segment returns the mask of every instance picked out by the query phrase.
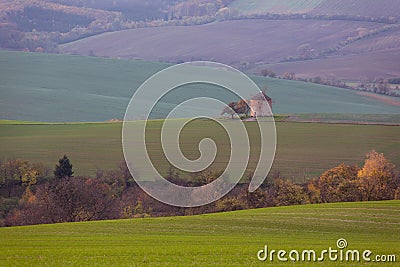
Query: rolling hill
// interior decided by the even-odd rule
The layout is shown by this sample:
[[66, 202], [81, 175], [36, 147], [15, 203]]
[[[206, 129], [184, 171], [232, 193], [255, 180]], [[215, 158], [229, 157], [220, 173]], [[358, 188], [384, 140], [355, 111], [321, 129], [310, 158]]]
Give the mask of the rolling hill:
[[377, 77], [383, 77], [387, 78], [398, 77], [400, 73], [400, 70], [398, 62], [400, 62], [400, 49], [395, 48], [390, 50], [380, 51], [373, 51], [361, 54], [349, 54], [345, 56], [332, 56], [319, 59], [271, 64], [261, 64], [248, 70], [250, 73], [259, 73], [264, 69], [270, 69], [277, 73], [277, 75], [282, 75], [286, 72], [294, 72], [298, 78], [311, 78], [319, 76], [328, 80], [335, 79], [350, 81], [364, 81], [373, 80]]
[[[42, 266], [46, 265], [59, 266], [80, 266], [84, 265], [97, 266], [133, 266], [137, 265], [156, 266], [206, 266], [210, 265], [229, 266], [264, 266], [269, 264], [288, 265], [277, 260], [261, 262], [257, 259], [257, 252], [267, 245], [271, 249], [289, 251], [293, 249], [300, 251], [311, 249], [319, 253], [325, 249], [337, 249], [337, 239], [345, 238], [348, 246], [342, 251], [353, 250], [363, 251], [367, 249], [372, 251], [371, 260], [375, 260], [375, 255], [396, 255], [397, 262], [400, 254], [399, 232], [400, 228], [400, 201], [383, 201], [377, 202], [325, 204], [270, 208], [193, 216], [138, 219], [76, 223], [0, 228], [1, 243], [0, 266]], [[374, 266], [397, 266], [398, 262], [374, 263], [358, 262], [330, 261], [326, 255], [324, 262], [297, 261], [295, 266], [313, 266], [322, 264], [329, 266], [356, 266], [362, 264]]]
[[227, 6], [237, 10], [243, 14], [285, 13], [315, 14], [313, 15], [345, 15], [365, 17], [376, 17], [374, 18], [394, 16], [395, 17], [399, 17], [400, 6], [397, 0], [382, 0], [378, 1], [372, 0], [303, 0], [252, 0], [236, 0]]
[[[307, 69], [310, 61], [317, 67], [312, 70], [327, 69], [320, 77], [328, 78], [333, 76], [337, 79], [359, 80], [362, 76], [372, 80], [379, 77], [388, 78], [400, 77], [400, 69], [397, 63], [399, 59], [398, 47], [400, 30], [398, 25], [389, 25], [381, 23], [349, 20], [290, 20], [242, 19], [228, 21], [216, 22], [204, 25], [159, 27], [134, 29], [101, 34], [69, 43], [60, 46], [60, 52], [69, 54], [90, 55], [130, 59], [139, 59], [174, 63], [179, 62], [197, 60], [208, 60], [222, 62], [250, 72], [265, 65], [293, 61]], [[385, 61], [374, 61], [371, 57], [371, 52], [385, 54]], [[287, 69], [271, 69], [281, 74], [294, 70], [288, 65]], [[298, 71], [309, 78], [318, 76], [318, 74]], [[334, 63], [339, 69], [329, 65], [332, 57], [336, 59]], [[346, 76], [341, 73], [340, 69], [346, 69]], [[361, 59], [355, 62], [354, 57]]]
[[261, 63], [275, 63], [284, 60], [290, 56], [298, 56], [302, 45], [307, 44], [316, 52], [335, 46], [350, 37], [359, 35], [357, 29], [364, 28], [371, 30], [378, 30], [382, 25], [378, 23], [345, 21], [291, 20], [277, 20], [251, 19], [245, 20], [226, 21], [204, 25], [188, 26], [178, 26], [135, 29], [102, 34], [83, 39], [63, 45], [60, 48], [63, 53], [91, 55], [170, 62], [197, 60], [212, 60], [236, 66], [246, 63], [250, 64]]
[[242, 14], [252, 14], [275, 13], [307, 13], [318, 7], [324, 0], [314, 0], [308, 1], [304, 0], [300, 1], [292, 0], [271, 0], [267, 1], [259, 0], [236, 0], [227, 6], [230, 8], [238, 10]]
[[310, 11], [310, 14], [342, 15], [359, 16], [372, 17], [376, 18], [383, 17], [392, 17], [399, 18], [400, 11], [399, 2], [396, 0], [382, 0], [378, 1], [372, 0], [361, 0], [363, 1], [355, 0], [323, 0], [315, 7]]
[[[399, 67], [388, 69], [399, 61], [398, 45], [399, 41], [399, 5], [397, 0], [384, 0], [380, 1], [368, 0], [359, 1], [355, 0], [271, 0], [267, 1], [259, 0], [176, 0], [136, 1], [120, 0], [116, 1], [62, 0], [46, 0], [14, 1], [0, 0], [0, 47], [19, 50], [34, 51], [59, 52], [70, 54], [91, 55], [131, 59], [138, 59], [174, 63], [193, 60], [209, 60], [222, 62], [252, 73], [268, 64], [275, 64], [290, 61], [302, 62], [306, 71], [299, 70], [299, 77], [312, 78], [318, 76], [327, 79], [358, 81], [365, 78], [372, 80], [379, 78], [395, 78], [400, 77]], [[370, 52], [386, 54], [384, 62], [369, 60]], [[288, 69], [271, 69], [281, 75], [299, 69], [287, 63]], [[260, 20], [248, 21], [249, 18], [266, 18], [271, 20]], [[315, 68], [309, 66], [309, 59], [316, 60], [312, 64]], [[331, 57], [335, 58], [331, 69]], [[344, 76], [342, 69], [347, 69]]]
[[[63, 122], [74, 121], [106, 121], [114, 118], [122, 119], [128, 103], [136, 88], [151, 75], [168, 66], [164, 64], [139, 61], [130, 61], [113, 59], [33, 53], [11, 52], [0, 51], [0, 75], [1, 81], [0, 118], [33, 121]], [[273, 98], [274, 104], [273, 110], [276, 114], [299, 113], [344, 113], [367, 114], [399, 114], [398, 99], [391, 97], [384, 97], [376, 100], [372, 94], [361, 95], [354, 91], [294, 81], [290, 81], [254, 76], [251, 78], [261, 87], [268, 85], [268, 94]], [[168, 101], [161, 103], [159, 116], [163, 115], [164, 109], [179, 101], [179, 97], [174, 98], [170, 97]], [[218, 92], [209, 86], [202, 86], [202, 92], [208, 93]], [[223, 95], [226, 101], [232, 101]], [[193, 91], [187, 89], [188, 95]]]

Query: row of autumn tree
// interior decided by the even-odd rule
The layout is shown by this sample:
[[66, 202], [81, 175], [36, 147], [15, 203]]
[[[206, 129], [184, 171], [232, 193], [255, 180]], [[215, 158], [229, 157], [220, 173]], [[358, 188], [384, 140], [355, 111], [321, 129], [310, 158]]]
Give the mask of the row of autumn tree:
[[[187, 215], [243, 209], [315, 203], [344, 202], [400, 199], [400, 177], [393, 164], [381, 154], [374, 151], [368, 153], [363, 167], [342, 164], [325, 172], [319, 177], [300, 184], [296, 184], [277, 176], [272, 179], [268, 179], [259, 189], [252, 193], [248, 192], [248, 183], [242, 183], [235, 187], [228, 195], [213, 203], [197, 208], [178, 208], [161, 203], [150, 197], [139, 188], [132, 178], [125, 164], [121, 164], [117, 170], [109, 171], [99, 171], [95, 178], [73, 177], [72, 165], [66, 156], [61, 159], [53, 172], [38, 164], [32, 164], [26, 161], [16, 160], [5, 161], [0, 166], [0, 226], [7, 226], [112, 219], [154, 216], [164, 216]], [[199, 186], [210, 182], [219, 176], [221, 172], [215, 171], [205, 171], [198, 173], [188, 180], [181, 178], [178, 172], [171, 168], [165, 178], [176, 184], [187, 186]]]

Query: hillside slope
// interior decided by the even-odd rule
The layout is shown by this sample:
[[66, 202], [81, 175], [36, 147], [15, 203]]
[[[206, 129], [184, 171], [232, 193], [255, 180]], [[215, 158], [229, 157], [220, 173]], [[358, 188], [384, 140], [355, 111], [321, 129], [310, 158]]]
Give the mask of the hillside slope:
[[[134, 91], [151, 75], [169, 65], [139, 61], [129, 61], [113, 59], [32, 53], [12, 52], [1, 51], [0, 56], [0, 76], [1, 80], [0, 89], [1, 94], [0, 103], [0, 119], [7, 119], [38, 121], [105, 121], [115, 118], [122, 119], [127, 105]], [[400, 114], [398, 99], [387, 97], [390, 101], [383, 101], [348, 90], [300, 82], [266, 78], [255, 76], [251, 78], [262, 88], [265, 84], [269, 88], [268, 93], [274, 100], [274, 112], [278, 114], [287, 113], [347, 113], [370, 114]], [[180, 100], [173, 98], [161, 104], [166, 107]], [[204, 92], [213, 91], [213, 87], [202, 87]], [[192, 92], [188, 88], [188, 95]], [[233, 99], [224, 99], [228, 101]]]
[[[306, 64], [311, 60], [325, 60], [328, 56], [340, 58], [339, 62], [346, 61], [352, 65], [346, 76], [352, 76], [351, 80], [359, 79], [360, 75], [371, 79], [400, 77], [400, 69], [397, 65], [399, 54], [396, 50], [398, 46], [400, 29], [397, 25], [388, 25], [380, 23], [342, 20], [277, 20], [255, 19], [243, 19], [230, 21], [217, 22], [204, 25], [186, 26], [176, 26], [134, 29], [97, 35], [60, 46], [60, 52], [70, 54], [91, 55], [130, 59], [138, 59], [167, 62], [179, 62], [197, 60], [209, 60], [221, 62], [247, 71], [263, 65], [287, 62], [300, 62]], [[317, 68], [326, 68], [327, 72], [322, 77], [335, 75], [338, 80], [347, 78], [334, 68], [330, 68], [330, 64], [318, 64]], [[386, 61], [377, 61], [369, 60], [371, 52], [383, 52], [388, 56]], [[350, 58], [355, 55], [363, 58], [363, 64], [358, 64]], [[349, 66], [343, 63], [338, 66], [344, 69]], [[316, 77], [316, 73], [307, 77]], [[289, 67], [284, 72], [291, 72]], [[373, 65], [373, 72], [369, 70]]]
[[325, 0], [304, 0], [300, 1], [296, 0], [271, 0], [267, 1], [259, 0], [234, 0], [229, 6], [229, 8], [238, 10], [240, 14], [254, 14], [277, 13], [306, 13], [311, 11]]
[[376, 18], [383, 17], [392, 17], [399, 18], [400, 10], [399, 0], [378, 0], [380, 1], [372, 0], [323, 0], [309, 13], [312, 14], [342, 15], [359, 16], [372, 17]]
[[[65, 266], [133, 266], [137, 265], [162, 266], [207, 266], [211, 265], [226, 266], [264, 266], [268, 264], [280, 264], [275, 257], [273, 261], [259, 262], [256, 253], [267, 245], [269, 249], [289, 251], [293, 249], [300, 251], [308, 249], [315, 250], [319, 255], [323, 249], [337, 249], [336, 243], [339, 238], [345, 238], [348, 246], [344, 251], [356, 249], [362, 251], [368, 249], [372, 251], [371, 260], [377, 255], [396, 255], [398, 260], [400, 253], [399, 233], [400, 229], [400, 201], [383, 201], [378, 202], [324, 204], [260, 209], [195, 216], [156, 218], [47, 225], [20, 227], [0, 228], [1, 243], [0, 266], [36, 266], [40, 265]], [[329, 266], [357, 266], [366, 262], [331, 262], [326, 255], [323, 263]], [[301, 262], [296, 262], [296, 266], [315, 266], [316, 262]], [[387, 262], [376, 265], [397, 266], [398, 262]]]
[[94, 36], [63, 45], [60, 48], [63, 53], [104, 56], [110, 57], [127, 58], [172, 62], [194, 60], [213, 60], [237, 66], [244, 63], [251, 64], [263, 62], [268, 63], [280, 62], [290, 56], [300, 56], [302, 52], [302, 46], [306, 44], [316, 53], [320, 53], [324, 50], [335, 46], [351, 37], [359, 35], [357, 29], [364, 28], [373, 31], [383, 26], [378, 23], [345, 21], [291, 20], [275, 20], [253, 19], [251, 20], [239, 20], [184, 27], [180, 26], [135, 29], [102, 34]]
[[295, 13], [321, 15], [345, 15], [365, 17], [376, 17], [374, 18], [394, 16], [392, 17], [399, 17], [400, 9], [398, 0], [361, 0], [286, 0], [235, 0], [228, 6], [237, 10], [242, 14], [254, 14], [277, 13]]
[[400, 70], [398, 62], [400, 62], [400, 49], [389, 49], [391, 50], [379, 51], [372, 51], [368, 53], [360, 54], [349, 54], [345, 56], [334, 56], [318, 59], [302, 61], [288, 62], [273, 64], [262, 64], [250, 69], [248, 72], [259, 73], [264, 69], [270, 69], [281, 76], [286, 72], [294, 72], [298, 78], [305, 78], [322, 77], [327, 80], [336, 79], [348, 81], [364, 81], [373, 80], [377, 77], [392, 78], [400, 76]]

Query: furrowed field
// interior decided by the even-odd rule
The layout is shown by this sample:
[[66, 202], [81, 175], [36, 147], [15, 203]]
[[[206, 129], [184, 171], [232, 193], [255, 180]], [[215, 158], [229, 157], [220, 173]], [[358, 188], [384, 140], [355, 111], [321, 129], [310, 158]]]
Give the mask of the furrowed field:
[[[396, 165], [400, 167], [400, 126], [333, 124], [284, 122], [277, 122], [277, 148], [275, 161], [270, 174], [274, 175], [279, 171], [285, 178], [294, 179], [300, 183], [305, 178], [313, 177], [343, 162], [350, 164], [362, 164], [366, 152], [373, 149], [382, 153]], [[60, 156], [67, 154], [73, 162], [76, 175], [95, 175], [96, 170], [103, 170], [116, 169], [123, 158], [121, 140], [122, 123], [38, 124], [15, 124], [0, 124], [0, 159], [15, 158], [25, 159], [34, 162], [43, 162], [52, 169]], [[209, 137], [215, 141], [218, 147], [218, 153], [212, 168], [217, 170], [224, 169], [229, 156], [230, 150], [225, 147], [229, 145], [229, 140], [222, 129], [209, 121], [197, 120], [190, 124], [183, 131], [181, 135], [181, 147], [184, 154], [188, 157], [193, 159], [199, 157], [198, 144], [202, 138]], [[161, 173], [165, 173], [170, 166], [161, 153], [160, 130], [163, 121], [150, 121], [148, 128], [148, 147], [150, 155]], [[255, 123], [247, 122], [246, 126], [250, 135], [251, 148], [257, 150], [258, 141]], [[257, 155], [252, 153], [248, 170], [254, 169]], [[231, 123], [240, 123], [238, 120]]]
[[[156, 218], [47, 225], [5, 228], [0, 228], [0, 266], [31, 266], [35, 265], [72, 266], [161, 266], [196, 266], [217, 265], [221, 266], [244, 265], [266, 265], [272, 262], [259, 262], [256, 255], [267, 244], [270, 249], [289, 251], [295, 249], [300, 251], [308, 249], [313, 250], [318, 254], [325, 249], [337, 249], [336, 243], [339, 238], [346, 238], [348, 245], [345, 250], [372, 250], [371, 261], [378, 255], [396, 255], [397, 263], [368, 263], [368, 266], [397, 266], [400, 255], [400, 201], [377, 202], [324, 204], [260, 209], [194, 216]], [[324, 266], [358, 266], [366, 264], [362, 259], [360, 263], [330, 262], [326, 255]], [[316, 266], [316, 262], [297, 262], [295, 266]], [[279, 263], [275, 258], [273, 263], [283, 267], [289, 263]]]

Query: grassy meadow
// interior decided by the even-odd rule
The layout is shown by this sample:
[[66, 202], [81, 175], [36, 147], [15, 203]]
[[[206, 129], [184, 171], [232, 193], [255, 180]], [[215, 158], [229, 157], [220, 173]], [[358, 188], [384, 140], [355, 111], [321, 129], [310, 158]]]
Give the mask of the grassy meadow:
[[229, 7], [235, 9], [242, 14], [247, 14], [284, 13], [292, 13], [296, 14], [301, 13], [320, 14], [339, 14], [366, 16], [388, 16], [388, 14], [394, 15], [398, 15], [398, 8], [393, 8], [396, 4], [395, 0], [382, 0], [378, 2], [373, 0], [365, 0], [361, 1], [357, 0], [271, 0], [267, 1], [263, 0], [236, 0], [229, 4]]
[[[257, 259], [257, 252], [267, 244], [270, 249], [300, 250], [313, 249], [317, 254], [330, 247], [336, 250], [336, 241], [340, 238], [345, 238], [348, 243], [347, 249], [356, 249], [362, 251], [368, 249], [373, 252], [371, 259], [377, 255], [396, 255], [398, 263], [400, 255], [400, 201], [383, 201], [377, 202], [324, 204], [259, 209], [195, 216], [152, 218], [45, 225], [4, 228], [0, 228], [0, 266], [7, 266], [166, 266], [203, 266], [216, 265], [223, 266], [252, 265], [263, 266], [271, 264], [269, 261], [261, 262]], [[323, 266], [359, 266], [367, 263], [330, 262], [326, 257]], [[368, 263], [367, 266], [397, 266], [396, 263]], [[297, 262], [295, 266], [314, 266], [322, 263], [308, 262]], [[288, 264], [279, 262], [275, 259], [272, 263], [282, 267]]]
[[299, 1], [293, 0], [283, 0], [285, 1], [279, 0], [265, 1], [253, 0], [237, 0], [232, 3], [228, 6], [231, 8], [237, 9], [240, 13], [244, 14], [248, 14], [248, 13], [252, 14], [267, 13], [267, 12], [274, 13], [284, 13], [288, 12], [295, 13], [306, 13], [310, 11], [320, 5], [324, 0]]
[[[285, 177], [299, 182], [306, 178], [313, 177], [343, 162], [350, 164], [362, 164], [366, 152], [374, 149], [382, 153], [396, 165], [400, 167], [400, 126], [309, 123], [285, 122], [277, 122], [277, 148], [275, 161], [271, 172], [271, 176], [278, 171]], [[94, 175], [97, 170], [116, 169], [119, 163], [123, 160], [121, 138], [122, 123], [29, 124], [20, 124], [0, 124], [0, 159], [19, 158], [37, 162], [42, 162], [52, 169], [62, 155], [67, 154], [73, 163], [76, 175]], [[195, 159], [199, 156], [198, 143], [202, 138], [209, 137], [216, 142], [218, 149], [217, 157], [211, 167], [217, 170], [224, 169], [229, 157], [230, 150], [225, 148], [230, 144], [224, 131], [215, 124], [204, 120], [196, 120], [183, 129], [181, 136], [181, 150], [189, 158]], [[160, 132], [162, 121], [149, 121], [147, 132], [149, 153], [161, 173], [165, 173], [170, 166], [161, 153]], [[248, 170], [254, 169], [258, 155], [257, 148], [260, 141], [257, 137], [256, 124], [249, 122], [245, 123], [249, 133], [252, 151]], [[241, 123], [237, 121], [231, 123]]]
[[[115, 118], [122, 119], [130, 99], [135, 91], [147, 78], [168, 66], [167, 64], [147, 62], [137, 60], [133, 61], [76, 56], [0, 51], [0, 119], [51, 122], [74, 122], [107, 121]], [[267, 84], [268, 89], [267, 93], [273, 100], [273, 111], [277, 114], [318, 113], [363, 114], [400, 114], [399, 106], [391, 105], [367, 95], [360, 96], [354, 91], [321, 85], [255, 76], [250, 76], [261, 89]], [[164, 114], [165, 110], [181, 98], [190, 97], [196, 94], [216, 97], [228, 102], [235, 101], [223, 90], [218, 90], [214, 87], [202, 84], [196, 87], [183, 87], [184, 93], [180, 95], [167, 97], [160, 105], [159, 115]], [[398, 101], [397, 97], [390, 100]]]

